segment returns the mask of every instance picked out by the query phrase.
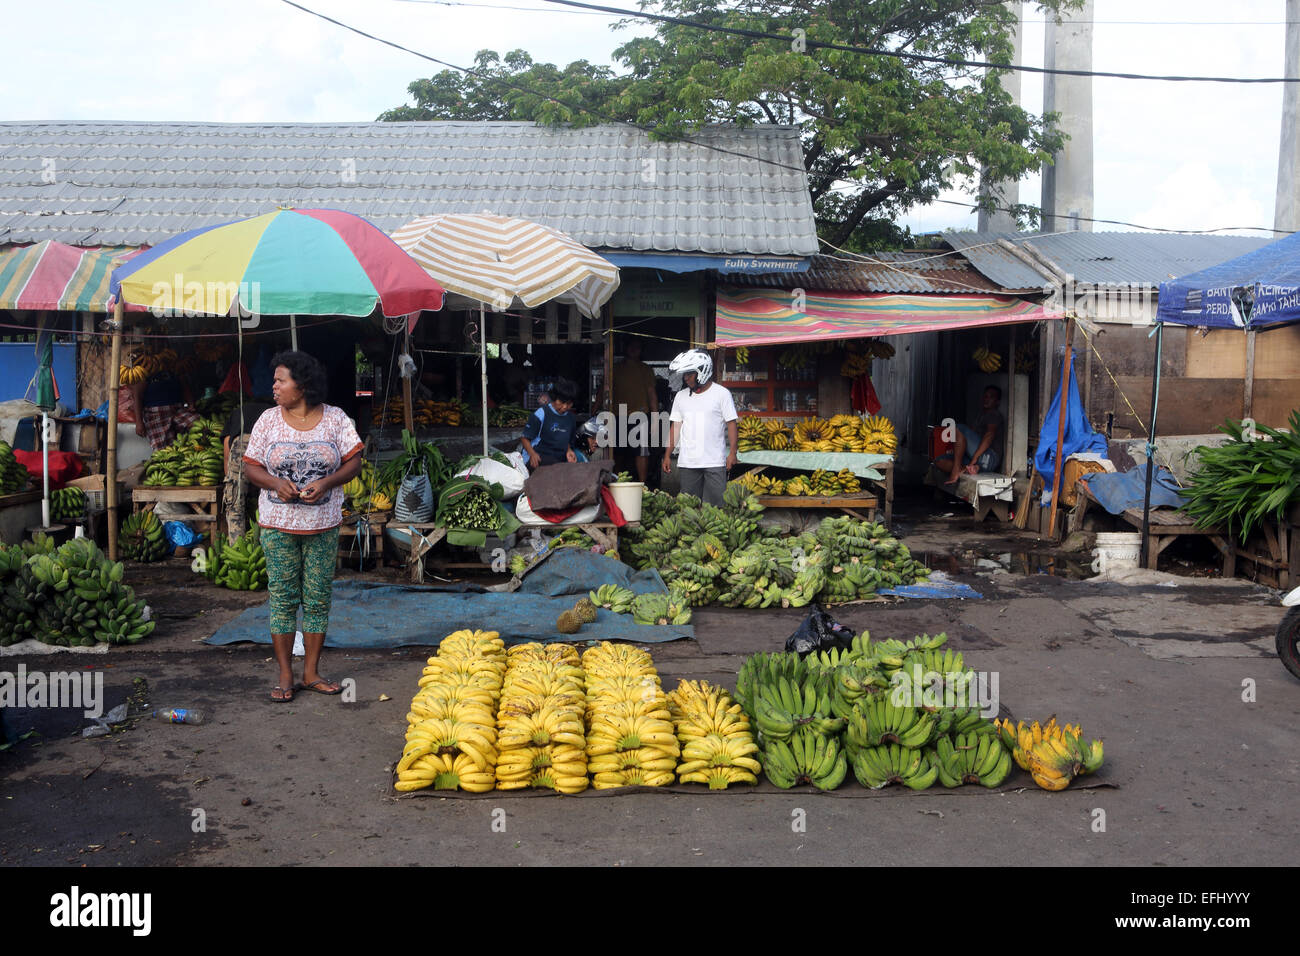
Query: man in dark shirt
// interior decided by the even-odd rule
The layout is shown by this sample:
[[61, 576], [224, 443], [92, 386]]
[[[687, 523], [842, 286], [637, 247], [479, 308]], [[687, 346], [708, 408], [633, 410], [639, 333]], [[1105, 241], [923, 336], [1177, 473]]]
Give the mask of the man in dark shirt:
[[955, 484], [963, 472], [974, 475], [983, 472], [996, 471], [1001, 463], [1005, 419], [1000, 412], [1001, 390], [998, 386], [990, 386], [985, 389], [982, 399], [982, 412], [977, 420], [975, 428], [958, 423], [951, 460], [948, 455], [940, 456], [934, 463], [950, 473], [944, 484]]

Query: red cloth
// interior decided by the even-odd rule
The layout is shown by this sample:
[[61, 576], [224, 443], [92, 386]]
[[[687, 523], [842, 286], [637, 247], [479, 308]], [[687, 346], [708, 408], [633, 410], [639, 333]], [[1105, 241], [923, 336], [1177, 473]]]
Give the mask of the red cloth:
[[865, 373], [854, 378], [851, 388], [851, 405], [855, 412], [865, 412], [869, 415], [875, 415], [881, 410], [882, 406], [875, 391], [869, 374]]
[[[607, 515], [608, 521], [616, 527], [622, 527], [626, 525], [627, 521], [607, 485], [602, 484], [600, 488], [600, 495]], [[551, 523], [561, 523], [569, 517], [583, 509], [577, 508], [566, 510], [539, 510], [533, 511], [537, 516]]]
[[[84, 470], [82, 460], [74, 453], [55, 450], [50, 450], [49, 455], [51, 490], [63, 487], [67, 482], [80, 476]], [[39, 451], [29, 451], [14, 449], [13, 453], [16, 460], [28, 470], [38, 483], [43, 482], [43, 453]]]
[[232, 366], [219, 389], [218, 393], [237, 392], [242, 384], [244, 395], [252, 396], [252, 389], [249, 375], [246, 365], [241, 363]]

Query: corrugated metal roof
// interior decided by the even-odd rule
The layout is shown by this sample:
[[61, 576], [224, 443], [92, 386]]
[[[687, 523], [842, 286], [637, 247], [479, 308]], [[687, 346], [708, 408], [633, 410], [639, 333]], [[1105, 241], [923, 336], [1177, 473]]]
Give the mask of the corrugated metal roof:
[[341, 208], [362, 215], [389, 231], [419, 216], [442, 212], [492, 212], [531, 219], [563, 231], [591, 248], [761, 255], [811, 255], [818, 251], [816, 232], [797, 128], [714, 126], [692, 134], [693, 143], [651, 142], [647, 134], [631, 126], [607, 125], [579, 129], [542, 127], [529, 123], [178, 124], [174, 123], [0, 122], [0, 243], [29, 243], [51, 238], [74, 244], [152, 245], [185, 230], [262, 214], [278, 206]]
[[736, 285], [790, 289], [799, 288], [870, 293], [951, 293], [1000, 291], [1000, 287], [971, 268], [964, 258], [939, 250], [877, 253], [867, 256], [871, 261], [861, 261], [829, 255], [812, 256], [809, 269], [801, 273], [773, 273], [757, 275], [728, 275], [727, 282]]
[[945, 232], [943, 238], [987, 278], [1006, 289], [1036, 289], [1054, 280], [1047, 270], [1030, 266], [999, 244], [997, 240], [1008, 240], [1020, 246], [1031, 246], [1078, 282], [1101, 285], [1136, 284], [1157, 286], [1160, 282], [1218, 264], [1267, 244], [1271, 239], [1264, 238], [1173, 233], [1109, 232], [1076, 232], [1058, 234]]

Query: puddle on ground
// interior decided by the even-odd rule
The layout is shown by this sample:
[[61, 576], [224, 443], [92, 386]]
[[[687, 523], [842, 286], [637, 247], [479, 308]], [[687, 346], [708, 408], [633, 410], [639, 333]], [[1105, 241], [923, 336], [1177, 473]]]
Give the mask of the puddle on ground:
[[1042, 575], [1079, 580], [1095, 576], [1091, 566], [1092, 555], [1076, 557], [1050, 553], [1024, 552], [996, 552], [965, 551], [954, 554], [946, 552], [919, 552], [912, 555], [933, 570], [939, 570], [951, 575], [964, 573], [985, 574], [1006, 573], [1026, 575]]

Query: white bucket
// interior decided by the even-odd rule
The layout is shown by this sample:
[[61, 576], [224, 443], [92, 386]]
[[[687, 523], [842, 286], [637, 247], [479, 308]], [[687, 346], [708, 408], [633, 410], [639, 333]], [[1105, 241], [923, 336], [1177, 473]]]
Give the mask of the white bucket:
[[642, 499], [645, 488], [645, 484], [641, 482], [612, 482], [608, 487], [625, 520], [631, 523], [639, 522], [641, 517]]
[[1092, 565], [1093, 573], [1103, 573], [1110, 570], [1118, 570], [1135, 569], [1139, 567], [1141, 537], [1140, 533], [1097, 533], [1093, 554], [1097, 555]]

